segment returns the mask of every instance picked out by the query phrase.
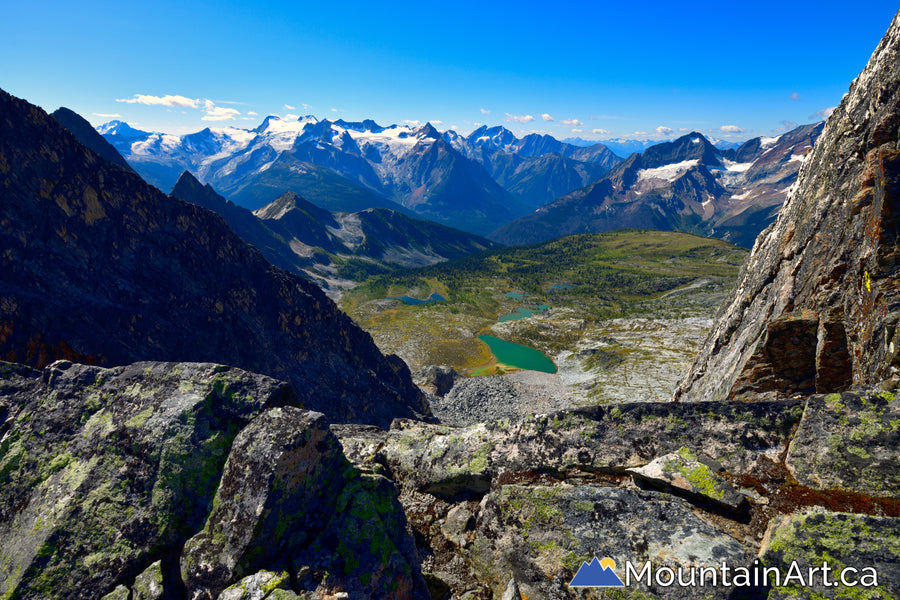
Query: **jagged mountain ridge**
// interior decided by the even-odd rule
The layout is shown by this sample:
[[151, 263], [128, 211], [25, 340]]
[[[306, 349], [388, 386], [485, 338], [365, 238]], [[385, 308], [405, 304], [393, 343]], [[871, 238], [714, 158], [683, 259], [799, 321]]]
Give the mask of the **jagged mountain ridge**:
[[202, 184], [187, 170], [181, 176], [171, 192], [172, 196], [204, 207], [221, 215], [235, 232], [245, 241], [258, 248], [272, 264], [305, 275], [335, 298], [343, 288], [355, 286], [354, 272], [382, 272], [393, 269], [430, 265], [494, 247], [496, 244], [478, 236], [420, 219], [415, 219], [390, 209], [372, 208], [352, 213], [328, 211], [309, 202], [293, 192], [286, 192], [270, 203], [254, 212], [237, 205], [221, 196], [208, 184]]
[[574, 233], [605, 231], [632, 227], [682, 231], [721, 238], [746, 247], [772, 221], [807, 152], [821, 131], [822, 124], [798, 128], [777, 138], [757, 138], [747, 142], [737, 149], [721, 150], [700, 133], [694, 132], [670, 142], [655, 145], [621, 162], [600, 179], [496, 230], [490, 237], [505, 244], [535, 243]]
[[534, 133], [520, 139], [507, 129], [501, 126], [490, 127], [482, 126], [467, 136], [462, 136], [452, 131], [444, 132], [444, 138], [463, 154], [479, 162], [499, 184], [528, 204], [532, 209], [547, 203], [568, 192], [587, 185], [600, 177], [621, 160], [601, 143], [583, 147], [561, 142], [551, 136]]
[[0, 243], [6, 250], [0, 259], [0, 359], [41, 366], [62, 358], [98, 365], [118, 365], [140, 360], [188, 360], [231, 364], [292, 382], [305, 406], [326, 412], [331, 419], [387, 425], [398, 415], [429, 414], [427, 402], [411, 382], [408, 370], [400, 359], [382, 356], [372, 341], [313, 284], [296, 275], [272, 267], [259, 252], [240, 239], [220, 217], [203, 208], [165, 196], [135, 174], [111, 164], [79, 143], [70, 133], [41, 110], [2, 91], [0, 98], [4, 119], [0, 120], [0, 211]]
[[600, 144], [584, 148], [559, 142], [551, 137], [532, 134], [520, 140], [502, 126], [509, 143], [501, 147], [483, 143], [482, 128], [465, 138], [450, 130], [442, 134], [429, 124], [417, 128], [393, 125], [385, 128], [370, 120], [355, 122], [319, 120], [309, 115], [292, 121], [269, 115], [256, 129], [218, 128], [181, 136], [136, 131], [117, 120], [97, 128], [150, 183], [169, 190], [183, 170], [191, 170], [203, 183], [209, 183], [234, 202], [255, 210], [283, 191], [295, 191], [308, 200], [327, 209], [353, 212], [372, 207], [390, 208], [477, 233], [485, 233], [561, 195], [595, 180], [620, 159]]
[[294, 191], [323, 208], [351, 212], [373, 207], [390, 208], [477, 233], [485, 233], [530, 209], [501, 187], [477, 163], [454, 150], [430, 124], [417, 128], [396, 126], [380, 127], [372, 121], [356, 124], [318, 120], [310, 116], [292, 121], [269, 115], [254, 131], [231, 128], [209, 129], [182, 137], [156, 133], [136, 138], [132, 129], [119, 136], [121, 126], [103, 127], [106, 136], [141, 174], [164, 189], [173, 184], [184, 169], [196, 173], [199, 180], [211, 184], [234, 202], [256, 210], [284, 191]]

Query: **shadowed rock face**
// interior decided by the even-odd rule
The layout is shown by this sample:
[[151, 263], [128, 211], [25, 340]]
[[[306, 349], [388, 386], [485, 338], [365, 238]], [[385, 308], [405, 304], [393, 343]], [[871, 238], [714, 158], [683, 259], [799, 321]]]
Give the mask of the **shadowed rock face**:
[[166, 196], [132, 173], [111, 165], [83, 146], [42, 110], [0, 91], [0, 224], [0, 358], [39, 367], [61, 358], [90, 364], [119, 365], [141, 360], [204, 361], [229, 364], [292, 382], [305, 406], [325, 413], [331, 420], [388, 425], [393, 417], [430, 414], [425, 399], [412, 383], [406, 366], [399, 359], [382, 356], [370, 338], [313, 285], [300, 277], [274, 268], [227, 227], [223, 219], [204, 209]]
[[897, 325], [900, 318], [900, 286], [898, 276], [898, 247], [900, 203], [900, 16], [895, 16], [891, 27], [835, 112], [831, 115], [810, 156], [802, 166], [797, 181], [775, 224], [759, 237], [742, 272], [741, 281], [723, 308], [688, 376], [675, 392], [675, 399], [690, 401], [784, 395], [813, 391], [836, 392], [855, 384], [876, 383], [897, 374], [900, 339]]

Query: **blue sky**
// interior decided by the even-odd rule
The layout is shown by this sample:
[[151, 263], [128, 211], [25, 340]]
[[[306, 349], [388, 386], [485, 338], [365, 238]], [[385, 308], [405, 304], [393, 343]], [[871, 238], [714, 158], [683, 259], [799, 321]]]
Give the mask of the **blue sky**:
[[320, 118], [355, 120], [371, 117], [382, 124], [431, 121], [466, 133], [481, 124], [504, 125], [519, 134], [540, 130], [561, 138], [666, 138], [693, 129], [724, 140], [776, 134], [788, 126], [813, 122], [822, 111], [837, 104], [880, 40], [899, 6], [894, 2], [865, 0], [853, 3], [789, 1], [741, 3], [701, 2], [450, 2], [248, 2], [192, 0], [144, 2], [65, 2], [2, 0], [4, 18], [0, 23], [0, 87], [51, 111], [66, 105], [96, 125], [117, 117], [145, 130], [185, 133], [211, 126], [255, 127], [266, 114], [312, 114]]

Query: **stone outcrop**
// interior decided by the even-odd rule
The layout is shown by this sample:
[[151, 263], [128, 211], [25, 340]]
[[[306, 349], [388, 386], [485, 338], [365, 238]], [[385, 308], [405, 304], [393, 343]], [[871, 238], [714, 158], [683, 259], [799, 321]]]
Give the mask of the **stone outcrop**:
[[792, 439], [785, 463], [800, 484], [817, 489], [859, 493], [877, 497], [900, 498], [900, 457], [897, 450], [900, 445], [900, 401], [891, 391], [850, 391], [839, 394], [817, 395], [810, 398], [798, 429]]
[[41, 371], [0, 362], [0, 598], [130, 598], [263, 598], [252, 590], [280, 588], [288, 597], [325, 598], [340, 593], [360, 597], [428, 597], [413, 542], [394, 485], [382, 476], [360, 473], [344, 456], [323, 415], [296, 408], [298, 400], [288, 383], [216, 364], [146, 362], [108, 369], [59, 361]]
[[[767, 535], [767, 539], [761, 552], [761, 560], [768, 567], [778, 569], [780, 579], [771, 578], [772, 588], [768, 598], [772, 600], [786, 600], [796, 598], [858, 598], [887, 599], [900, 597], [900, 519], [857, 514], [839, 513], [821, 510], [811, 510], [775, 520]], [[831, 569], [826, 586], [822, 569], [825, 563]], [[848, 566], [854, 570], [842, 573], [848, 584], [854, 582], [862, 585], [845, 585], [840, 573]], [[798, 585], [797, 574], [802, 575], [805, 586]], [[810, 577], [810, 568], [819, 570]], [[796, 572], [792, 570], [792, 563], [796, 565]], [[793, 572], [794, 579], [787, 578]]]
[[675, 392], [675, 399], [687, 401], [791, 395], [798, 393], [843, 391], [853, 384], [872, 384], [898, 375], [900, 292], [897, 262], [900, 204], [900, 15], [896, 17], [867, 65], [829, 119], [811, 154], [807, 157], [774, 225], [760, 235], [742, 271], [740, 283], [724, 306], [688, 376]]
[[312, 284], [297, 275], [276, 269], [228, 228], [221, 218], [202, 208], [166, 196], [131, 172], [112, 165], [79, 143], [68, 131], [39, 109], [0, 90], [0, 248], [0, 359], [41, 368], [60, 358], [107, 366], [128, 364], [140, 360], [218, 362], [292, 382], [305, 407], [324, 412], [334, 421], [375, 423], [387, 427], [393, 418], [429, 415], [428, 403], [411, 381], [407, 367], [396, 357], [383, 357], [371, 339]]

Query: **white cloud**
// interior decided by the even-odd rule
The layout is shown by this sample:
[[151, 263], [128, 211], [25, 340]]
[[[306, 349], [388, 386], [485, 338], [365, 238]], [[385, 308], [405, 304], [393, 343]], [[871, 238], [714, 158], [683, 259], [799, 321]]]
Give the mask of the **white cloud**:
[[123, 99], [116, 99], [116, 102], [120, 102], [132, 104], [159, 105], [173, 107], [183, 107], [198, 108], [200, 100], [188, 98], [180, 95], [172, 95], [156, 96], [139, 94], [135, 94], [133, 98]]
[[795, 122], [786, 120], [781, 120], [781, 127], [776, 127], [778, 128], [773, 129], [773, 132], [779, 133], [788, 131], [794, 129], [799, 125]]
[[744, 129], [734, 125], [724, 125], [719, 128], [720, 131], [727, 133], [743, 133]]
[[284, 104], [284, 109], [288, 111], [296, 110], [296, 108], [297, 107], [286, 104]]
[[491, 111], [483, 108], [480, 108], [481, 115], [482, 114], [490, 114]]
[[212, 101], [206, 99], [205, 104], [206, 115], [200, 118], [205, 121], [219, 121], [234, 120], [236, 116], [241, 114], [238, 110], [230, 108], [216, 106]]
[[830, 108], [823, 109], [809, 116], [809, 120], [824, 120], [831, 116], [831, 114], [835, 111], [837, 107], [828, 107]]
[[800, 100], [801, 98], [800, 94], [796, 92], [794, 92], [790, 95], [790, 99], [796, 101]]
[[121, 118], [121, 115], [117, 113], [91, 113], [94, 115], [103, 118]]
[[655, 129], [656, 133], [663, 135], [668, 135], [672, 133], [673, 133], [673, 129], [670, 128], [665, 126], [660, 126]]
[[258, 114], [257, 112], [253, 111], [248, 111], [246, 114], [249, 116], [257, 116]]
[[677, 131], [682, 132], [686, 132], [690, 131], [690, 129], [685, 127], [681, 127], [677, 129], [679, 130]]
[[585, 125], [584, 124], [584, 123], [576, 119], [564, 119], [560, 122], [567, 126], [573, 127], [577, 127]]
[[283, 120], [288, 121], [298, 121], [300, 117], [298, 115], [294, 114], [285, 114], [283, 118]]
[[417, 128], [421, 126], [423, 124], [418, 120], [405, 120], [404, 123], [405, 123], [411, 127]]
[[581, 129], [576, 129], [578, 128], [570, 130], [573, 133], [583, 133], [583, 130]]
[[599, 128], [597, 129], [592, 129], [592, 133], [594, 134], [603, 135], [609, 135], [610, 133], [611, 132], [605, 129]]
[[311, 106], [303, 102], [302, 106], [304, 110], [308, 110], [310, 107]]
[[536, 119], [530, 115], [513, 115], [509, 113], [506, 113], [507, 121], [513, 121], [521, 124], [525, 124], [533, 121]]
[[456, 131], [460, 128], [456, 125], [452, 125], [450, 128], [451, 130]]
[[431, 120], [430, 123], [434, 126], [439, 126], [443, 125], [443, 121], [439, 120]]
[[546, 121], [554, 121], [554, 118], [550, 115], [547, 113], [545, 113], [540, 115], [543, 120]]

